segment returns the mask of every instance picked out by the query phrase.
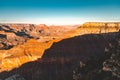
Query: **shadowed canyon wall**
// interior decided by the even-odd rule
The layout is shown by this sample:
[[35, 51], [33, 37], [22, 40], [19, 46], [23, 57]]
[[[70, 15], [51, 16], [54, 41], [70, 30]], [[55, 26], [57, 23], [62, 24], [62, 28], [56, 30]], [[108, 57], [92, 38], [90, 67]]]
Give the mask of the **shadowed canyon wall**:
[[[26, 80], [73, 80], [73, 77], [74, 71], [76, 75], [77, 75], [75, 71], [80, 68], [81, 67], [83, 71], [82, 70], [82, 74], [77, 74], [79, 75], [77, 76], [81, 75], [80, 76], [81, 80], [103, 80], [104, 78], [103, 74], [102, 76], [99, 76], [99, 79], [96, 77], [95, 76], [94, 71], [92, 74], [91, 71], [98, 70], [100, 69], [98, 68], [102, 68], [102, 62], [105, 60], [106, 56], [105, 51], [105, 47], [108, 47], [110, 42], [115, 40], [118, 35], [118, 33], [107, 33], [105, 34], [89, 34], [80, 36], [72, 37], [74, 38], [65, 39], [59, 42], [53, 44], [50, 48], [46, 50], [41, 58], [35, 61], [24, 64], [18, 68], [11, 70], [13, 71], [5, 72], [1, 72], [0, 76], [3, 80], [4, 79], [15, 74], [19, 74], [23, 76]], [[95, 78], [89, 78], [86, 76], [86, 79], [85, 76], [86, 74], [87, 75], [91, 76], [90, 75]], [[120, 79], [116, 79], [114, 80], [118, 80]], [[85, 67], [85, 71], [84, 69]], [[105, 73], [104, 75], [106, 75]], [[82, 78], [83, 76], [84, 78]], [[105, 80], [107, 80], [106, 78]], [[112, 78], [111, 80], [113, 80]]]
[[0, 24], [0, 49], [3, 49], [1, 50], [0, 51], [0, 71], [6, 70], [10, 70], [16, 67], [18, 67], [23, 64], [30, 61], [36, 60], [36, 59], [41, 57], [45, 49], [49, 48], [52, 44], [54, 42], [56, 42], [60, 40], [65, 36], [61, 35], [70, 30], [75, 29], [75, 28], [70, 27], [70, 28], [66, 26], [67, 27], [59, 26], [49, 26], [42, 24], [43, 25], [26, 24]]
[[[0, 27], [0, 46], [2, 50], [0, 50], [0, 71], [9, 70], [13, 69], [14, 68], [18, 67], [23, 64], [30, 61], [33, 61], [39, 58], [43, 55], [44, 51], [52, 45], [52, 43], [57, 42], [63, 39], [67, 39], [68, 38], [85, 34], [90, 34], [103, 33], [114, 32], [119, 31], [120, 27], [120, 24], [118, 23], [113, 23], [93, 22], [89, 22], [82, 25], [77, 28], [75, 27], [79, 25], [77, 25], [73, 27], [65, 26], [49, 26], [42, 24], [43, 25], [25, 24], [1, 24]], [[75, 50], [73, 49], [77, 49], [75, 48], [77, 47], [67, 46], [71, 48], [72, 51], [71, 52]], [[76, 41], [73, 41], [73, 45], [74, 43]], [[68, 48], [64, 49], [67, 50], [67, 49]], [[9, 50], [4, 50], [7, 49]], [[62, 47], [64, 47], [63, 45]], [[64, 61], [64, 58], [63, 59]], [[54, 59], [53, 60], [54, 62]]]

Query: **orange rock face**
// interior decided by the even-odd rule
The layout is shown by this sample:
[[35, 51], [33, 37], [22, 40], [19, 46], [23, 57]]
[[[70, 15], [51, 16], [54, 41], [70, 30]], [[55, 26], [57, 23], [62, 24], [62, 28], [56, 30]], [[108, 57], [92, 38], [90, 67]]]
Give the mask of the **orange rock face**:
[[0, 39], [1, 39], [0, 41], [2, 40], [2, 42], [0, 42], [0, 44], [4, 46], [1, 46], [0, 45], [0, 49], [9, 49], [17, 45], [23, 44], [23, 43], [32, 38], [33, 39], [39, 40], [40, 42], [44, 42], [52, 40], [56, 38], [62, 37], [61, 36], [61, 34], [65, 34], [63, 33], [72, 29], [67, 27], [61, 26], [48, 26], [44, 24], [39, 25], [31, 24], [0, 24]]
[[52, 42], [45, 43], [41, 43], [35, 40], [31, 39], [29, 40], [25, 43], [22, 45], [15, 46], [15, 47], [9, 50], [1, 50], [0, 53], [1, 64], [0, 62], [1, 71], [4, 70], [8, 70], [13, 68], [18, 67], [23, 64], [30, 61], [33, 61], [41, 57], [45, 49], [49, 48], [51, 46]]
[[[117, 23], [107, 23], [107, 26], [106, 23], [101, 23], [95, 22], [97, 23], [86, 23], [82, 25], [76, 29], [73, 30], [73, 28], [66, 27], [60, 26], [50, 26], [42, 25], [24, 24], [25, 25], [21, 24], [8, 24], [9, 28], [2, 25], [2, 27], [0, 24], [1, 29], [0, 34], [3, 34], [0, 36], [4, 36], [4, 35], [6, 36], [0, 39], [2, 41], [0, 46], [4, 48], [5, 44], [6, 46], [10, 45], [14, 45], [13, 48], [12, 48], [8, 50], [0, 50], [0, 71], [9, 70], [13, 69], [14, 68], [18, 67], [23, 64], [27, 62], [37, 60], [35, 59], [41, 58], [43, 54], [46, 49], [50, 48], [53, 43], [56, 42], [60, 41], [60, 40], [72, 37], [85, 34], [91, 34], [102, 33], [115, 32], [119, 30], [120, 28], [120, 24], [117, 24], [117, 27], [116, 24]], [[5, 32], [7, 31], [12, 31], [10, 32]]]
[[94, 34], [105, 33], [114, 32], [118, 32], [120, 29], [120, 22], [88, 22], [84, 24], [79, 27], [75, 30], [69, 31], [66, 33], [70, 36], [76, 36], [86, 34]]
[[[56, 42], [62, 39], [64, 37], [62, 37], [64, 33], [65, 32], [71, 30], [71, 28], [60, 26], [52, 26], [42, 25], [26, 24], [7, 24], [3, 25], [4, 24], [0, 25], [0, 41], [0, 46], [2, 50], [0, 50], [0, 71], [6, 70], [10, 70], [14, 68], [18, 67], [23, 64], [27, 62], [37, 60], [35, 59], [41, 58], [41, 57], [45, 50], [51, 46], [53, 42]], [[11, 49], [4, 47], [8, 47], [12, 45], [14, 47], [12, 48], [11, 46]], [[9, 50], [4, 50], [7, 49]]]

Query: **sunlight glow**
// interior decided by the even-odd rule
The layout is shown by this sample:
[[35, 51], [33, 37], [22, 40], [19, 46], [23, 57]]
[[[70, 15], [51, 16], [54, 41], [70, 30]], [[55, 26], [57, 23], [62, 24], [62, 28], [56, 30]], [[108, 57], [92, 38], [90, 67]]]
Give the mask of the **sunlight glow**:
[[51, 18], [53, 19], [49, 18], [38, 19], [40, 18], [36, 19], [30, 20], [32, 19], [26, 20], [27, 19], [21, 20], [7, 20], [3, 21], [1, 20], [0, 22], [9, 23], [27, 23], [36, 24], [40, 24], [53, 25], [70, 25], [83, 24], [85, 21], [81, 19], [69, 18], [64, 19], [62, 18], [53, 18], [55, 19]]

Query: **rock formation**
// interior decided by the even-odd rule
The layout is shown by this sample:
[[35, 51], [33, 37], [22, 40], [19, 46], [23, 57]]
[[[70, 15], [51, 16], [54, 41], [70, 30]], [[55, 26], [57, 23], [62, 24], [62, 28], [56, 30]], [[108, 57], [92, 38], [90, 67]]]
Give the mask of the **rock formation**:
[[75, 33], [71, 35], [78, 35], [89, 34], [102, 33], [116, 32], [118, 32], [120, 29], [120, 22], [88, 22], [82, 25], [77, 29], [73, 32]]
[[118, 77], [119, 79], [120, 77], [120, 33], [119, 36], [115, 37], [117, 38], [109, 44], [109, 48], [108, 46], [107, 49], [106, 53], [108, 56], [108, 58], [104, 61], [103, 66], [103, 70], [108, 71], [110, 71], [113, 75]]
[[63, 37], [62, 33], [63, 34], [67, 31], [71, 30], [72, 28], [60, 26], [48, 26], [43, 24], [43, 25], [26, 24], [1, 24], [0, 27], [0, 49], [3, 49], [1, 50], [0, 51], [0, 72], [4, 70], [10, 70], [14, 68], [18, 67], [23, 64], [27, 62], [36, 60], [37, 58], [41, 58], [42, 55], [45, 49], [49, 48], [52, 44], [54, 42], [56, 42], [62, 39]]
[[[43, 57], [42, 62], [49, 62], [53, 61], [53, 65], [56, 61], [62, 62], [59, 64], [63, 64], [65, 63], [64, 60], [69, 62], [70, 61], [75, 60], [75, 62], [78, 58], [80, 56], [81, 61], [84, 56], [84, 54], [80, 54], [74, 51], [77, 51], [82, 52], [87, 51], [85, 55], [86, 56], [85, 59], [82, 61], [86, 62], [87, 61], [83, 61], [90, 58], [87, 57], [90, 57], [89, 52], [91, 52], [91, 55], [94, 55], [94, 52], [99, 53], [95, 55], [99, 56], [102, 52], [103, 53], [104, 48], [108, 43], [108, 41], [112, 39], [113, 39], [113, 34], [108, 32], [114, 32], [119, 31], [120, 27], [120, 24], [118, 23], [114, 23], [94, 22], [90, 22], [82, 25], [76, 29], [75, 28], [66, 26], [67, 27], [61, 26], [48, 26], [44, 24], [40, 25], [30, 24], [0, 24], [0, 49], [3, 49], [1, 50], [0, 51], [0, 71], [10, 70], [14, 68], [17, 68], [23, 64], [28, 62], [33, 61], [37, 59]], [[79, 36], [85, 34], [100, 34], [103, 33], [110, 33], [106, 36], [96, 35], [86, 35], [79, 37], [76, 37], [72, 39], [71, 38], [69, 43], [64, 40], [63, 42], [65, 45], [56, 46], [56, 44], [62, 44], [60, 43], [56, 43], [58, 41], [76, 36]], [[55, 43], [54, 45], [53, 46], [57, 47], [55, 48], [52, 47], [49, 52], [52, 52], [53, 49], [53, 53], [48, 54], [44, 53], [44, 51], [49, 48], [53, 44], [51, 43]], [[68, 54], [64, 55], [65, 54], [60, 51], [66, 51], [64, 52], [69, 53], [69, 57]], [[96, 46], [93, 41], [99, 41], [95, 43], [98, 44], [99, 44], [99, 47], [98, 45]], [[47, 56], [47, 55], [51, 57], [52, 58], [43, 58]], [[96, 50], [93, 51], [91, 48], [89, 51], [89, 47], [90, 47]], [[87, 44], [90, 44], [91, 42], [92, 46], [87, 46]], [[59, 57], [56, 59], [53, 58], [57, 56]], [[76, 39], [79, 38], [80, 38], [81, 43], [80, 41]], [[101, 48], [101, 51], [98, 50], [98, 48]], [[60, 53], [59, 55], [54, 53]], [[67, 45], [69, 46], [65, 47], [63, 47]], [[100, 45], [99, 43], [103, 42]], [[80, 55], [78, 56], [77, 56], [75, 54]], [[43, 53], [45, 54], [44, 56]], [[65, 57], [67, 56], [68, 58]], [[109, 40], [108, 39], [109, 36]], [[83, 43], [84, 41], [84, 45]]]
[[4, 80], [25, 80], [23, 77], [18, 74], [16, 74], [14, 75], [9, 77]]
[[72, 28], [65, 27], [61, 26], [48, 26], [43, 24], [43, 25], [27, 24], [0, 24], [0, 41], [1, 39], [0, 45], [0, 49], [9, 49], [13, 47], [14, 46], [25, 43], [26, 41], [32, 38], [41, 41], [39, 42], [44, 42], [52, 40], [56, 38], [62, 37], [61, 35], [68, 31], [72, 29]]
[[26, 43], [16, 46], [9, 50], [1, 50], [0, 53], [0, 61], [1, 61], [0, 65], [1, 69], [0, 67], [0, 72], [6, 70], [10, 70], [14, 68], [18, 67], [27, 62], [37, 60], [35, 59], [41, 58], [42, 54], [43, 56], [44, 50], [45, 50], [50, 47], [53, 43], [53, 42], [57, 42], [60, 40], [53, 40], [48, 42], [44, 42], [43, 44], [43, 42], [39, 42], [33, 39], [31, 39], [26, 42]]
[[[106, 72], [102, 70], [102, 64], [106, 59], [108, 57], [104, 51], [105, 51], [105, 47], [108, 47], [110, 42], [115, 40], [118, 35], [118, 33], [107, 33], [105, 34], [89, 34], [75, 37], [67, 39], [65, 39], [59, 42], [53, 44], [50, 48], [46, 50], [41, 58], [35, 61], [24, 64], [20, 67], [8, 72], [1, 72], [0, 76], [3, 80], [4, 79], [9, 76], [11, 76], [14, 74], [18, 74], [22, 75], [26, 80], [32, 79], [30, 80], [74, 80], [96, 80], [119, 80], [119, 78], [114, 77], [110, 72]], [[107, 79], [109, 75], [109, 77], [111, 78]]]

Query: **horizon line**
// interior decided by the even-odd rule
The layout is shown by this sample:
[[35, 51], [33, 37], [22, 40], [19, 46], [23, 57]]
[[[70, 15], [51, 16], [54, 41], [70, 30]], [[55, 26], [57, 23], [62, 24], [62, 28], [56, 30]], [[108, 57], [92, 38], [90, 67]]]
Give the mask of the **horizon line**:
[[53, 25], [79, 25], [87, 23], [93, 23], [91, 22], [98, 23], [120, 23], [120, 21], [86, 21], [84, 22], [76, 23], [74, 23], [70, 24], [72, 23], [68, 24], [70, 23], [65, 24], [61, 24], [57, 23], [59, 24], [54, 23], [56, 24], [52, 23], [48, 23], [50, 24], [44, 23], [40, 23], [28, 22], [0, 22], [0, 24], [28, 24], [41, 25], [50, 25], [48, 26]]

